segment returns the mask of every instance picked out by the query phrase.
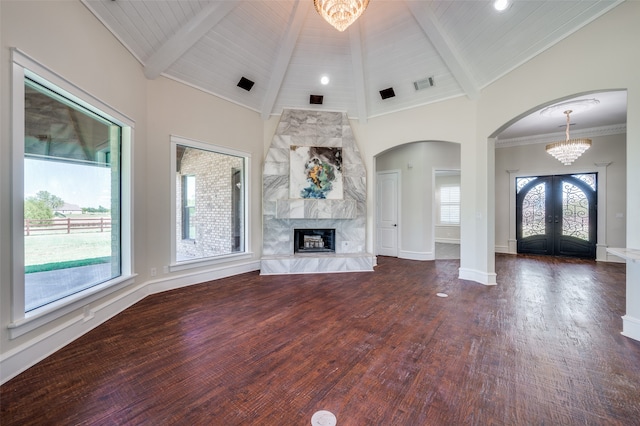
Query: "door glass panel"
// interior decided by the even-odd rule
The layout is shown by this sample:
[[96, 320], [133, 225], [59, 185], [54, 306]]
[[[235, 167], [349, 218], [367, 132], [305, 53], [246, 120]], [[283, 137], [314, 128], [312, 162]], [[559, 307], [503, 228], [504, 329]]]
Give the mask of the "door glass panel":
[[562, 199], [562, 212], [563, 217], [562, 224], [562, 235], [566, 236], [570, 236], [587, 241], [589, 240], [589, 201], [586, 194], [577, 186], [567, 182], [563, 182], [562, 186], [563, 190]]
[[586, 183], [595, 191], [596, 189], [596, 174], [577, 174], [571, 176], [581, 180]]
[[544, 183], [540, 183], [532, 188], [524, 197], [522, 205], [522, 237], [524, 238], [537, 235], [545, 235], [545, 194], [546, 186]]
[[520, 192], [525, 185], [532, 181], [536, 179], [536, 177], [524, 177], [522, 178], [516, 178], [516, 193], [520, 193]]

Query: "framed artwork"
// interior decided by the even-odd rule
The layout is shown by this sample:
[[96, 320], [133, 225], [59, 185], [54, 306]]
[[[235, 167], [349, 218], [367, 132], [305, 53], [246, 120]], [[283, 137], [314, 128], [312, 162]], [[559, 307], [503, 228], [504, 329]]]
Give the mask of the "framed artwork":
[[325, 147], [291, 146], [290, 153], [290, 199], [343, 199], [342, 151], [341, 147]]

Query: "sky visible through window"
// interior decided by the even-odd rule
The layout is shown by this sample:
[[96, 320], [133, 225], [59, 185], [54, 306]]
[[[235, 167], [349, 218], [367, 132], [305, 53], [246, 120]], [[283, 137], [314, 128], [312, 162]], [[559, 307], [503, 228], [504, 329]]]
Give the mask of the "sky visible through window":
[[102, 206], [108, 209], [111, 205], [111, 168], [58, 161], [48, 161], [36, 159], [24, 158], [25, 175], [24, 190], [25, 198], [33, 196], [40, 191], [46, 191], [61, 198], [65, 203], [72, 204], [85, 208]]

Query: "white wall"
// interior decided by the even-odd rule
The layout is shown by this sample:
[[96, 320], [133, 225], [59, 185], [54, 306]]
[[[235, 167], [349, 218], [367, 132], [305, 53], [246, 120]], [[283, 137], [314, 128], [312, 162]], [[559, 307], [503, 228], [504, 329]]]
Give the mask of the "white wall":
[[[1, 112], [0, 203], [0, 380], [4, 381], [115, 314], [144, 296], [139, 284], [146, 279], [144, 275], [137, 277], [135, 284], [93, 302], [89, 308], [95, 309], [95, 317], [85, 320], [81, 308], [10, 341], [7, 327], [10, 321], [11, 301], [11, 271], [13, 259], [10, 234], [11, 192], [11, 165], [9, 153], [12, 141], [10, 133], [11, 112], [10, 95], [11, 67], [10, 48], [15, 47], [77, 86], [135, 121], [134, 140], [132, 146], [135, 165], [133, 169], [134, 255], [134, 271], [147, 271], [145, 218], [147, 214], [146, 182], [147, 164], [146, 158], [147, 98], [146, 82], [139, 64], [81, 3], [76, 1], [47, 2], [1, 1], [0, 5], [1, 15], [0, 30], [2, 37], [0, 69], [0, 108]], [[20, 194], [16, 194], [17, 202], [21, 201]]]
[[[258, 262], [261, 256], [261, 184], [263, 152], [262, 147], [262, 130], [263, 122], [259, 114], [169, 79], [161, 77], [148, 82], [148, 97], [149, 133], [146, 153], [147, 161], [153, 166], [148, 168], [147, 181], [148, 210], [154, 212], [144, 221], [147, 229], [146, 251], [149, 267], [156, 267], [159, 272], [157, 280], [164, 281], [175, 279], [181, 273], [164, 273], [171, 260], [171, 230], [176, 229], [171, 220], [171, 206], [174, 201], [170, 191], [171, 180], [175, 177], [170, 158], [170, 136], [174, 135], [221, 147], [245, 152], [251, 154], [249, 207], [250, 221], [247, 230], [250, 234], [249, 257], [214, 266], [208, 265], [194, 269], [201, 272], [211, 271], [222, 266], [226, 268], [232, 266], [259, 269]], [[170, 281], [155, 285], [163, 288], [172, 287]]]
[[434, 226], [434, 169], [458, 169], [460, 165], [460, 144], [445, 142], [430, 141], [422, 142], [408, 143], [384, 152], [376, 157], [376, 172], [391, 170], [400, 170], [400, 214], [399, 257], [420, 260], [431, 260], [435, 258], [434, 247], [435, 243]]
[[[599, 172], [599, 199], [605, 202], [598, 203], [598, 222], [605, 227], [598, 232], [599, 238], [598, 245], [613, 247], [626, 247], [626, 134], [592, 137], [592, 147], [588, 150], [570, 166], [563, 165], [545, 151], [545, 144], [535, 144], [495, 149], [496, 161], [495, 175], [496, 189], [496, 251], [507, 253], [515, 253], [515, 241], [511, 241], [515, 236], [514, 195], [512, 191], [512, 181], [517, 176], [527, 176]], [[605, 250], [600, 250], [599, 260], [621, 260], [615, 256], [607, 255]], [[595, 164], [610, 163], [607, 167]]]

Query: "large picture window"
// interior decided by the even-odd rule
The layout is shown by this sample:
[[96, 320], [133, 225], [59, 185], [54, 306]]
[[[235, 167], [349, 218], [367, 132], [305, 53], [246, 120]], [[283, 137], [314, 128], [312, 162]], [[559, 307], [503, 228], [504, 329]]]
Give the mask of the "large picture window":
[[25, 83], [24, 191], [24, 220], [25, 312], [30, 311], [121, 275], [120, 258], [120, 164], [121, 126], [59, 94], [53, 86], [45, 86], [27, 77]]
[[182, 264], [214, 259], [224, 258], [244, 253], [246, 249], [247, 199], [246, 177], [249, 158], [248, 154], [195, 141], [174, 137], [171, 142], [175, 160], [175, 176], [174, 180], [175, 200], [174, 264]]
[[129, 220], [129, 174], [123, 165], [127, 163], [132, 126], [119, 114], [97, 100], [18, 52], [14, 51], [13, 95], [14, 127], [14, 194], [14, 236], [13, 240], [15, 264], [21, 266], [13, 272], [13, 321], [18, 321], [44, 309], [49, 312], [119, 283], [131, 275]]

